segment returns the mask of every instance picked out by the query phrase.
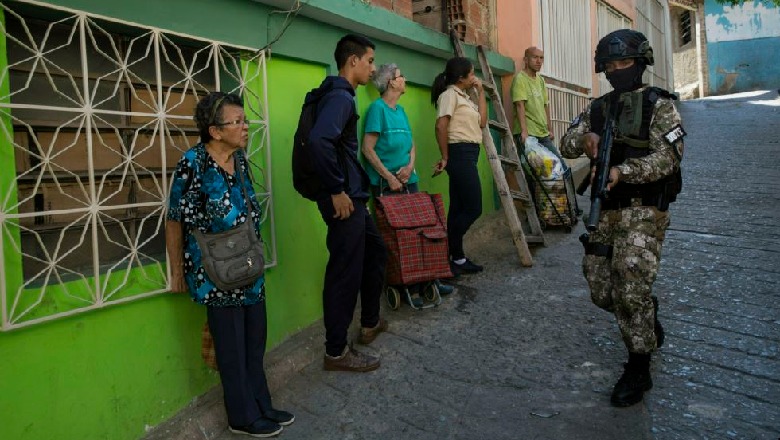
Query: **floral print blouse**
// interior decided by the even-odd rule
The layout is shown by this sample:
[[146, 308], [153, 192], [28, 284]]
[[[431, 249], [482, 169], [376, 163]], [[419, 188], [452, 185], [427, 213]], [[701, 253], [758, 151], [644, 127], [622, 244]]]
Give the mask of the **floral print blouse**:
[[185, 152], [176, 167], [170, 193], [167, 220], [181, 222], [184, 233], [183, 246], [183, 255], [185, 279], [193, 301], [209, 306], [225, 307], [257, 304], [264, 299], [264, 276], [260, 277], [254, 284], [228, 291], [217, 288], [209, 278], [201, 262], [201, 251], [192, 231], [196, 228], [205, 233], [221, 232], [245, 222], [248, 212], [245, 200], [239, 185], [239, 170], [248, 197], [252, 204], [252, 216], [256, 232], [260, 230], [260, 207], [256, 200], [254, 191], [248, 173], [248, 164], [242, 149], [235, 154], [237, 172], [232, 176], [221, 168], [207, 152], [204, 144], [200, 143]]

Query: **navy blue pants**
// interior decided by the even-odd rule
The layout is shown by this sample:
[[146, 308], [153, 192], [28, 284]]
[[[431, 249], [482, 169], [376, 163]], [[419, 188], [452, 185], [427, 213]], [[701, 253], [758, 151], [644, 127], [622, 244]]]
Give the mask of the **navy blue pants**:
[[368, 211], [365, 200], [353, 199], [354, 211], [351, 216], [343, 220], [333, 218], [334, 211], [332, 201], [329, 199], [318, 203], [318, 208], [328, 228], [326, 243], [330, 256], [326, 267], [323, 291], [323, 310], [326, 335], [326, 353], [331, 356], [340, 356], [347, 344], [348, 332], [354, 313], [359, 292], [361, 301], [361, 327], [374, 327], [379, 323], [380, 301], [383, 286], [386, 261], [386, 248], [375, 224]]
[[450, 204], [448, 214], [448, 238], [450, 255], [453, 260], [465, 258], [463, 247], [463, 238], [470, 227], [482, 213], [482, 202], [481, 185], [477, 167], [479, 155], [479, 145], [474, 143], [455, 143], [449, 145], [449, 157], [446, 168], [449, 178], [449, 188]]
[[262, 301], [255, 305], [236, 307], [207, 307], [208, 325], [214, 341], [216, 358], [224, 394], [224, 401], [228, 422], [232, 426], [246, 426], [258, 419], [266, 412], [272, 409], [272, 404], [263, 365], [267, 334], [266, 303]]

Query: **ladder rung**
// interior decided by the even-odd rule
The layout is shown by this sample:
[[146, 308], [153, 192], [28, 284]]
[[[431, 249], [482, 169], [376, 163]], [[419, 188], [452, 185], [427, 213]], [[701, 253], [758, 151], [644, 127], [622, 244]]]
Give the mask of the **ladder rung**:
[[492, 94], [496, 93], [496, 88], [492, 82], [485, 81], [484, 80], [482, 84], [484, 89], [488, 92]]
[[527, 243], [539, 243], [544, 244], [545, 240], [543, 235], [532, 235], [526, 234], [525, 237]]
[[531, 201], [531, 199], [528, 194], [523, 193], [523, 192], [512, 190], [510, 190], [509, 193], [514, 200], [518, 200], [523, 202], [527, 202], [527, 203]]
[[500, 122], [493, 120], [488, 120], [488, 125], [492, 128], [502, 132], [509, 132], [509, 130], [508, 126]]
[[499, 159], [503, 164], [511, 165], [517, 168], [521, 166], [520, 162], [502, 155], [498, 155]]

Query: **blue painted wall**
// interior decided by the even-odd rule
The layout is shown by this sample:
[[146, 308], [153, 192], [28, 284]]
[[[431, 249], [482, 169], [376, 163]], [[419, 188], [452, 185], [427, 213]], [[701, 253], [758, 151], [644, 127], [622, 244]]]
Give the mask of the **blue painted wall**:
[[741, 6], [722, 6], [714, 0], [704, 0], [705, 24], [707, 39], [707, 60], [709, 71], [709, 93], [714, 95], [766, 89], [777, 89], [780, 85], [780, 9], [769, 2], [757, 0], [747, 1]]

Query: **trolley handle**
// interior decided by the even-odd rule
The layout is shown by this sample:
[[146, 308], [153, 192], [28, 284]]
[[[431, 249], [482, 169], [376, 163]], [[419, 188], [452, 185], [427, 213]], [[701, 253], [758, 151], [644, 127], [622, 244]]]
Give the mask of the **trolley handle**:
[[[379, 195], [380, 197], [384, 196], [384, 189], [387, 188], [389, 193], [394, 193], [393, 191], [389, 191], [389, 181], [388, 181], [380, 176], [379, 185]], [[395, 194], [410, 194], [409, 190], [406, 183], [402, 183], [402, 186], [401, 191]], [[388, 185], [383, 185], [383, 183], [385, 183]]]

